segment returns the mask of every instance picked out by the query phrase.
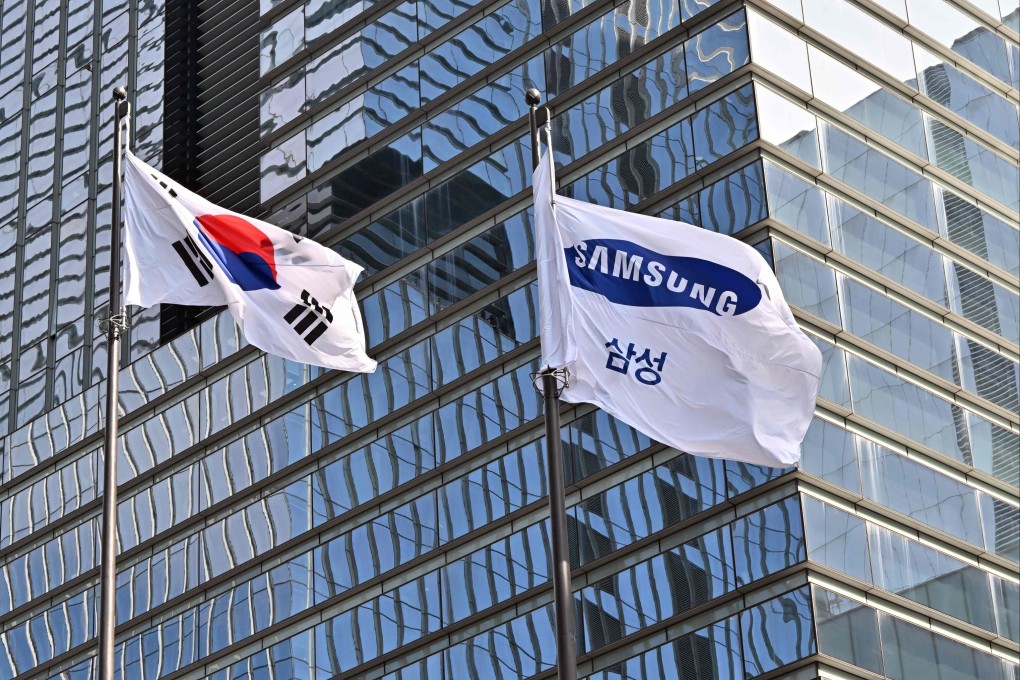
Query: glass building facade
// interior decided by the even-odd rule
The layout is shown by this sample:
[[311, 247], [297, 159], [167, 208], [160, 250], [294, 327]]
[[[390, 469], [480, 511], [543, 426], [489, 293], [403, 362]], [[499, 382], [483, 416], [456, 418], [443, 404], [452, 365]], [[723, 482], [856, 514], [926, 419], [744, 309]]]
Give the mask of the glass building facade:
[[562, 405], [562, 431], [580, 673], [591, 680], [785, 678], [1020, 679], [1020, 224], [1020, 10], [1012, 0], [410, 0], [0, 0], [0, 678], [92, 678], [95, 673], [103, 408], [112, 172], [112, 87], [127, 84], [134, 107], [133, 150], [210, 199], [316, 239], [367, 268], [358, 288], [376, 374], [351, 375], [295, 364], [248, 347], [225, 313], [172, 309], [132, 310], [122, 369], [117, 653], [120, 678], [478, 680], [555, 677], [542, 402], [530, 379], [539, 361], [528, 126], [523, 91], [536, 86], [550, 106], [559, 192], [599, 204], [672, 218], [735, 236], [755, 246], [772, 263], [799, 322], [826, 358], [823, 385], [799, 469], [778, 470], [694, 457], [662, 445], [590, 406]]

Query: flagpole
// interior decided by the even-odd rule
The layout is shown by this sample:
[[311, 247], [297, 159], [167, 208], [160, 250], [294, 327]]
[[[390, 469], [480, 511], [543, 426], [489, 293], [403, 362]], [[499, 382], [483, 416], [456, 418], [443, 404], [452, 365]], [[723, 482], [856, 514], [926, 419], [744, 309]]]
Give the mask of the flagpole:
[[125, 87], [116, 87], [113, 92], [115, 123], [113, 167], [109, 302], [107, 326], [107, 369], [106, 422], [104, 452], [104, 496], [103, 503], [101, 571], [101, 609], [99, 623], [99, 680], [114, 680], [114, 649], [116, 617], [117, 539], [117, 490], [118, 388], [120, 348], [120, 337], [126, 326], [126, 318], [121, 305], [121, 269], [120, 265], [121, 245], [121, 207], [124, 141], [123, 134], [130, 110]]
[[[559, 680], [577, 680], [575, 623], [570, 571], [564, 490], [563, 463], [559, 406], [560, 378], [556, 369], [548, 368], [541, 372], [544, 409], [551, 534], [552, 568], [558, 675]], [[533, 169], [538, 168], [540, 157], [537, 118], [537, 108], [542, 99], [538, 89], [532, 88], [525, 93], [525, 102], [530, 106], [529, 113]], [[552, 116], [547, 107], [547, 115]]]

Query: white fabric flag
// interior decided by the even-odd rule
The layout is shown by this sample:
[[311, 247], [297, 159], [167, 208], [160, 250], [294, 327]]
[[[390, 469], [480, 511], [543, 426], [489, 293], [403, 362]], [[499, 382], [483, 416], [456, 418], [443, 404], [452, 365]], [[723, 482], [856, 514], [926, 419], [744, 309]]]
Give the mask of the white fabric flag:
[[822, 354], [798, 327], [769, 265], [755, 249], [734, 238], [678, 222], [593, 205], [553, 194], [550, 160], [546, 154], [533, 176], [543, 365], [568, 370], [568, 385], [560, 396], [565, 402], [594, 404], [659, 441], [690, 453], [771, 466], [788, 466], [800, 461], [800, 444], [812, 419], [822, 368]]
[[248, 342], [264, 351], [303, 363], [356, 372], [374, 372], [377, 363], [366, 355], [363, 325], [353, 287], [363, 268], [321, 245], [274, 226], [219, 207], [188, 190], [127, 152], [124, 167], [125, 224], [124, 235], [125, 303], [147, 307], [161, 303], [204, 306], [226, 305]]

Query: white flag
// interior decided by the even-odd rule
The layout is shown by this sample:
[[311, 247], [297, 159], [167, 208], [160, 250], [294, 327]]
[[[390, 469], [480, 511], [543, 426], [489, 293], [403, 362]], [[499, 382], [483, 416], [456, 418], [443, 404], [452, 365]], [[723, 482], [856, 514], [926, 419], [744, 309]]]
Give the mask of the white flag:
[[592, 403], [661, 442], [693, 454], [773, 466], [788, 466], [800, 460], [800, 445], [812, 418], [822, 370], [822, 354], [798, 327], [767, 262], [756, 250], [736, 239], [682, 223], [601, 207], [553, 194], [550, 160], [546, 155], [533, 176], [543, 365], [568, 370], [568, 385], [560, 397], [570, 403]]
[[363, 268], [321, 245], [261, 221], [249, 218], [219, 207], [188, 190], [127, 152], [124, 170], [125, 221], [124, 238], [125, 303], [147, 307], [160, 303], [205, 306], [226, 305], [248, 342], [264, 351], [303, 363], [356, 372], [374, 372], [377, 363], [366, 355], [363, 323], [352, 288]]

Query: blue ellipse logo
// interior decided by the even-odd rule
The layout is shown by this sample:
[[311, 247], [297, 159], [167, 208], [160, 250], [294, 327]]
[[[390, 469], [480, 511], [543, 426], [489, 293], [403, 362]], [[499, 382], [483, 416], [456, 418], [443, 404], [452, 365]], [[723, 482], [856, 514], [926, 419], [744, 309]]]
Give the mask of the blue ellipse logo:
[[712, 261], [697, 258], [665, 255], [628, 241], [616, 239], [589, 239], [564, 249], [571, 285], [604, 296], [611, 302], [629, 306], [652, 307], [686, 307], [708, 311], [719, 316], [737, 316], [753, 309], [761, 302], [762, 292], [755, 281], [738, 271]]

